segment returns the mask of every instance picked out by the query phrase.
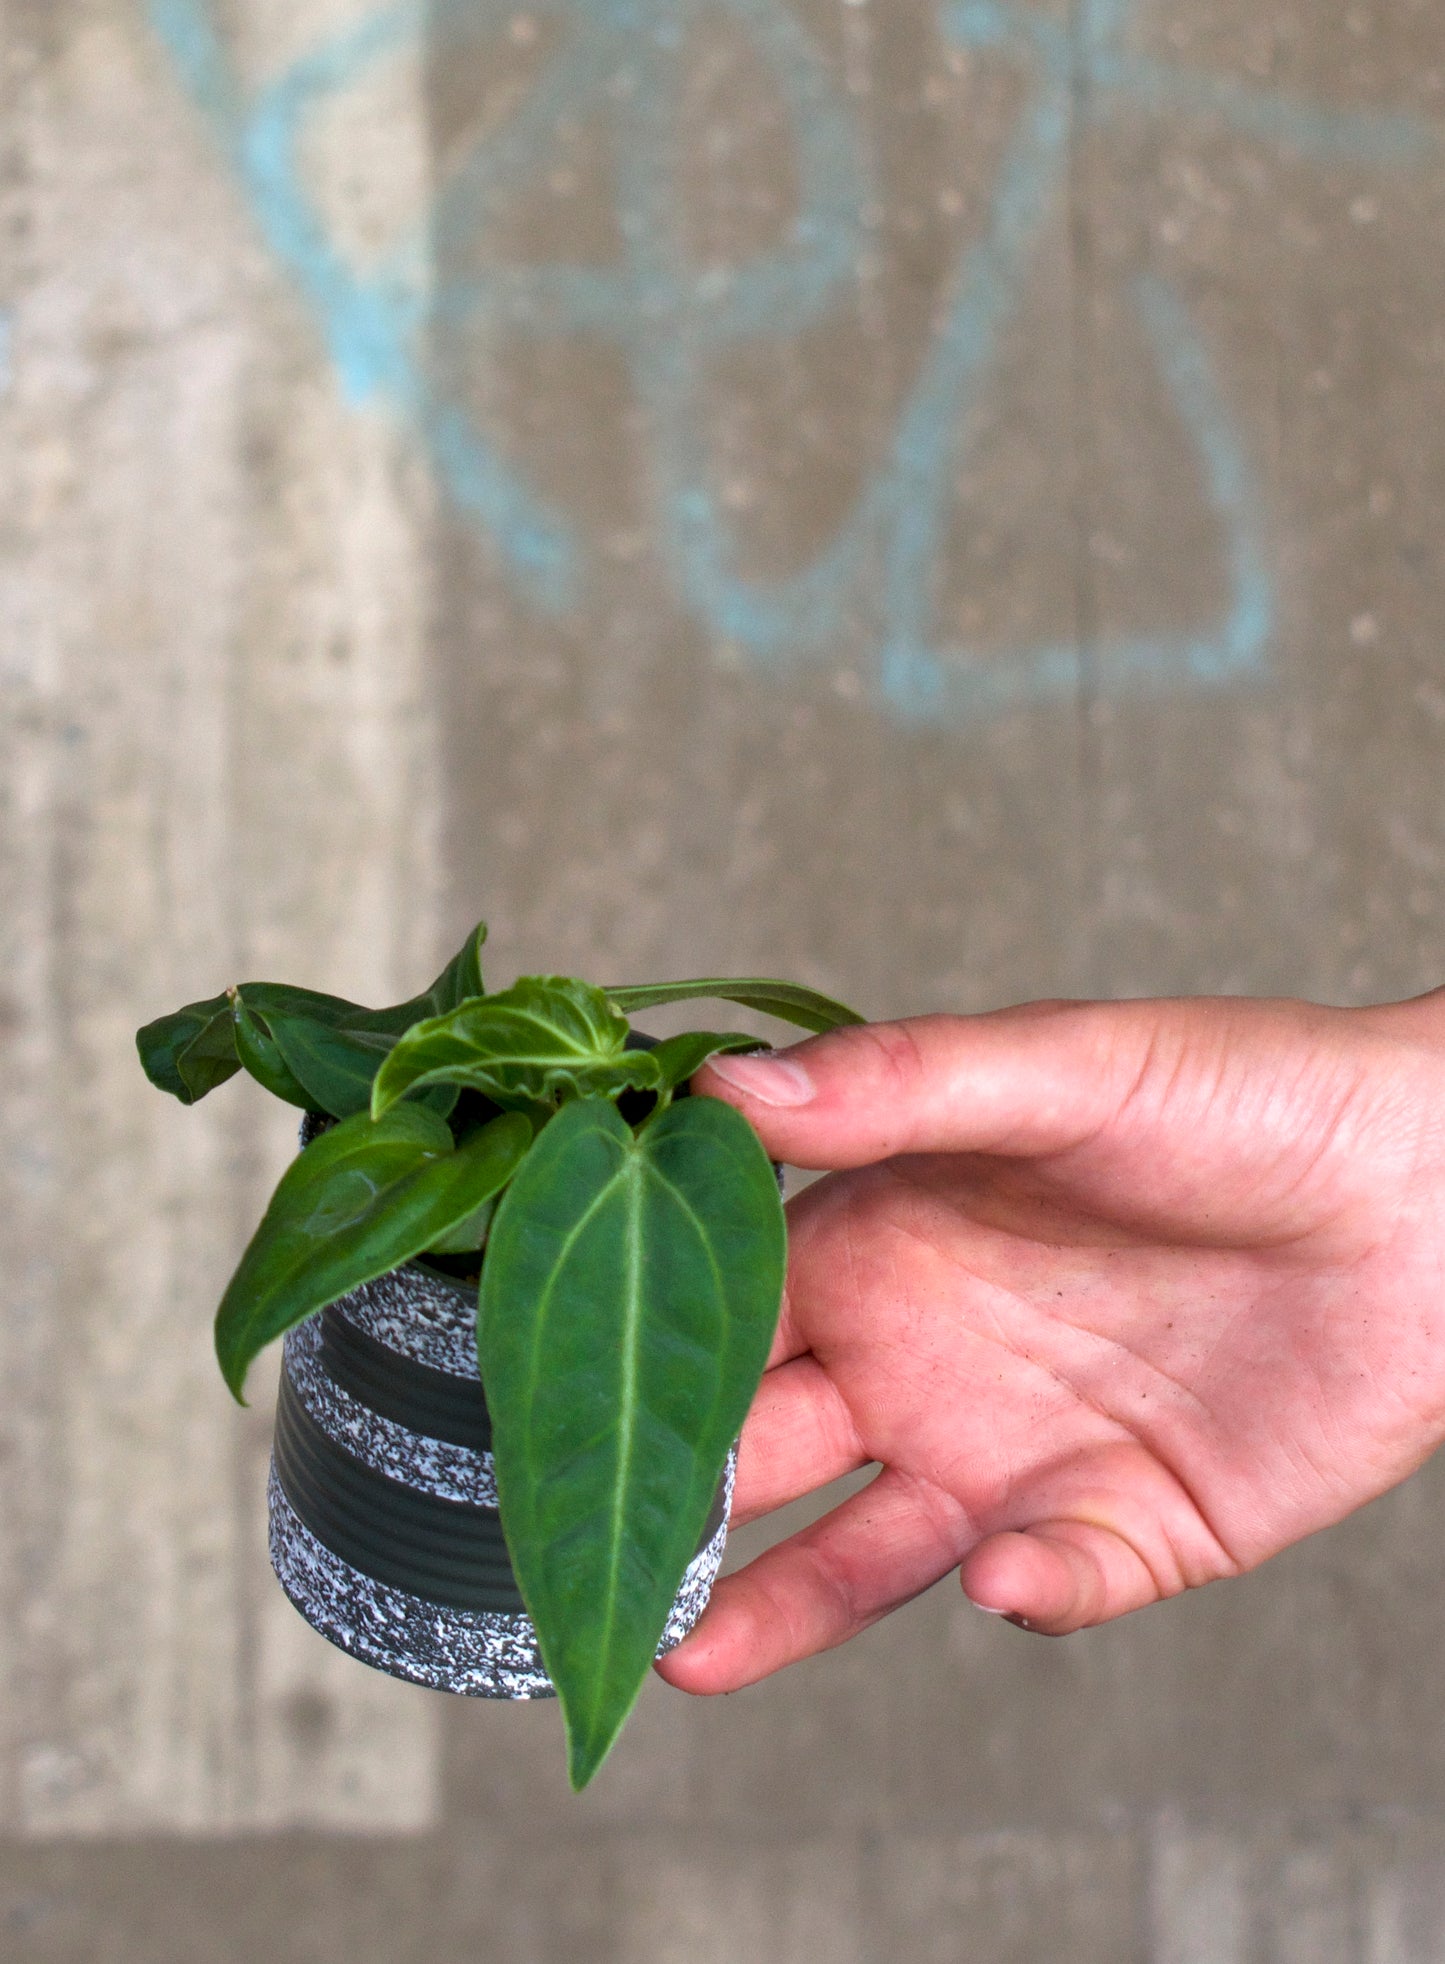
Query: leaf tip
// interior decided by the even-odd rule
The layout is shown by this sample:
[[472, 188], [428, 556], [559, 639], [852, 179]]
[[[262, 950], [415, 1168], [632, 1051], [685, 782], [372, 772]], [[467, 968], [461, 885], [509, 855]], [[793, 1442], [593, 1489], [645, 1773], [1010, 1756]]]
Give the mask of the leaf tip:
[[218, 1329], [215, 1335], [215, 1352], [223, 1379], [236, 1404], [244, 1409], [249, 1409], [249, 1403], [243, 1394], [250, 1361], [248, 1356], [235, 1353], [225, 1341], [222, 1331]]
[[616, 1740], [618, 1728], [599, 1736], [593, 1731], [584, 1736], [576, 1735], [568, 1727], [568, 1774], [570, 1789], [577, 1794], [582, 1793], [600, 1770]]

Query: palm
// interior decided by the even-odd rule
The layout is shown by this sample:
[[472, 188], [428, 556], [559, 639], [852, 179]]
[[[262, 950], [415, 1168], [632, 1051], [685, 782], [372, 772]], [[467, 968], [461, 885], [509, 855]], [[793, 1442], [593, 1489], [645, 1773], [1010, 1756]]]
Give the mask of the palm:
[[[1022, 1117], [998, 1150], [902, 1152], [831, 1174], [793, 1203], [788, 1299], [775, 1356], [744, 1437], [737, 1512], [749, 1519], [870, 1461], [883, 1470], [865, 1491], [725, 1584], [695, 1643], [667, 1671], [690, 1689], [723, 1689], [851, 1634], [961, 1564], [970, 1594], [1046, 1630], [1067, 1631], [1253, 1565], [1405, 1477], [1445, 1433], [1445, 1351], [1434, 1318], [1445, 1260], [1445, 1192], [1434, 1113], [1445, 1110], [1445, 1064], [1418, 1043], [1406, 1012], [1328, 1012], [1292, 1005], [1133, 1005], [1109, 1012], [1124, 1063], [1080, 1105]], [[1066, 1080], [1085, 1012], [1069, 1011], [1046, 1038], [1045, 1019], [999, 1021], [987, 1040], [1053, 1048]], [[790, 1121], [746, 1107], [776, 1151]], [[958, 1022], [972, 1069], [981, 1025]], [[844, 1126], [839, 1164], [864, 1158]], [[1035, 1126], [1048, 1150], [1021, 1150]]]

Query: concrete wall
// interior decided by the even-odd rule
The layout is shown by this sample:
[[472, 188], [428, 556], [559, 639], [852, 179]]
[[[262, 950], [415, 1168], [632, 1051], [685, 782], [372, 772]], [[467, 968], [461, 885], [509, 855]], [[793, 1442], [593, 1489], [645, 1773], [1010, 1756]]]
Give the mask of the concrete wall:
[[367, 1673], [310, 1636], [269, 1581], [260, 1530], [267, 1415], [234, 1413], [208, 1359], [213, 1300], [287, 1149], [287, 1117], [239, 1084], [190, 1114], [151, 1093], [131, 1061], [136, 1023], [249, 972], [367, 995], [408, 988], [479, 913], [493, 921], [492, 971], [771, 972], [804, 976], [878, 1014], [1053, 994], [1225, 989], [1369, 1000], [1441, 980], [1444, 833], [1445, 21], [1430, 1], [1086, 0], [427, 0], [0, 0], [0, 1242], [4, 1245], [0, 1953], [8, 1960], [744, 1960], [1431, 1964], [1445, 1955], [1445, 1593], [1439, 1468], [1254, 1577], [1052, 1646], [973, 1614], [949, 1583], [847, 1649], [715, 1706], [652, 1689], [595, 1791], [565, 1795], [555, 1711], [451, 1705]]

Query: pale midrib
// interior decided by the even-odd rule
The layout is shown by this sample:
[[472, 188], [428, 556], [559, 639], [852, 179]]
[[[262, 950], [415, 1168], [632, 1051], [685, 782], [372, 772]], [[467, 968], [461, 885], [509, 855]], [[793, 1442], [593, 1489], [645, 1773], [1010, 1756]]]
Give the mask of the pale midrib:
[[732, 1324], [723, 1277], [705, 1225], [687, 1197], [650, 1161], [632, 1163], [622, 1170], [628, 1185], [626, 1312], [623, 1331], [618, 1460], [612, 1510], [612, 1530], [604, 1620], [597, 1647], [605, 1665], [610, 1663], [616, 1620], [622, 1552], [625, 1542], [625, 1500], [631, 1486], [638, 1398], [638, 1359], [642, 1303], [641, 1220], [643, 1192], [648, 1178], [654, 1179], [693, 1227], [708, 1264], [723, 1328], [716, 1362], [720, 1368], [714, 1373], [714, 1395], [709, 1408], [709, 1432], [716, 1423], [725, 1371], [721, 1368]]
[[644, 1181], [642, 1168], [633, 1157], [618, 1173], [626, 1179], [625, 1278], [625, 1310], [622, 1333], [617, 1467], [613, 1497], [604, 1622], [599, 1639], [599, 1652], [606, 1666], [610, 1664], [617, 1609], [625, 1520], [625, 1501], [631, 1482], [631, 1465], [635, 1444], [638, 1373], [637, 1354], [641, 1317], [641, 1206]]
[[536, 1012], [513, 1010], [507, 1014], [518, 1022], [531, 1024], [547, 1036], [559, 1039], [550, 1050], [526, 1051], [517, 1046], [510, 1050], [484, 1050], [477, 1039], [451, 1035], [458, 1048], [473, 1052], [449, 1064], [435, 1065], [412, 1081], [408, 1089], [445, 1076], [464, 1066], [494, 1076], [505, 1070], [571, 1071], [593, 1069], [622, 1061], [626, 1049], [620, 1041], [616, 1050], [606, 1052], [557, 1028]]
[[[596, 1128], [623, 1149], [623, 1161], [564, 1237], [538, 1301], [528, 1365], [529, 1380], [535, 1385], [555, 1291], [577, 1241], [596, 1215], [623, 1186], [625, 1203], [623, 1314], [620, 1328], [617, 1443], [603, 1599], [603, 1616], [595, 1648], [601, 1666], [593, 1681], [599, 1691], [609, 1674], [616, 1634], [623, 1552], [626, 1545], [626, 1505], [632, 1484], [637, 1443], [639, 1360], [643, 1306], [642, 1215], [647, 1179], [654, 1179], [692, 1229], [706, 1261], [723, 1328], [716, 1362], [720, 1366], [735, 1328], [725, 1281], [706, 1225], [689, 1198], [649, 1159], [640, 1154], [636, 1140], [618, 1138], [606, 1124]], [[721, 1382], [726, 1373], [718, 1369], [709, 1411], [709, 1430], [717, 1423]], [[589, 1730], [597, 1724], [598, 1712], [594, 1704]]]
[[[565, 1030], [539, 1010], [512, 1007], [506, 1010], [499, 1019], [504, 1029], [508, 1021], [530, 1026], [556, 1041], [549, 1061], [555, 1061], [558, 1050], [569, 1051], [574, 1057], [601, 1056], [591, 1031], [585, 1039]], [[519, 1051], [513, 1054], [530, 1062], [548, 1061], [545, 1053], [525, 1053]], [[458, 1044], [476, 1043], [477, 1039], [449, 1032]]]
[[516, 1058], [528, 1063], [556, 1062], [557, 1050], [570, 1053], [575, 1059], [598, 1055], [595, 1042], [591, 1044], [562, 1029], [538, 1010], [514, 1009], [507, 1013], [519, 1023], [531, 1025], [545, 1035], [560, 1040], [549, 1057], [544, 1053], [515, 1053]]
[[[828, 1001], [830, 1008], [845, 1008], [808, 990], [797, 993], [784, 984], [772, 983], [763, 978], [712, 979], [652, 985], [614, 985], [603, 990], [616, 1007], [635, 1011], [671, 1002], [708, 998], [753, 1008], [818, 1034], [838, 1025], [835, 1018], [821, 1024], [816, 1019], [825, 1012], [814, 1005]], [[800, 1015], [789, 1012], [802, 1012], [809, 1018], [805, 1022]], [[863, 1021], [850, 1011], [850, 1020]]]

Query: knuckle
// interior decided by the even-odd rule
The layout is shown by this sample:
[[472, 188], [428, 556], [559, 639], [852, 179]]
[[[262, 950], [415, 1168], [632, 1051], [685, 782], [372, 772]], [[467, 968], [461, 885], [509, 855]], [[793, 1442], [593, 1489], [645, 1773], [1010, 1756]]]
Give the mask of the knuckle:
[[913, 1029], [907, 1021], [865, 1025], [858, 1033], [858, 1041], [870, 1048], [879, 1075], [889, 1090], [900, 1093], [914, 1089], [924, 1077], [925, 1067], [921, 1046]]
[[832, 1647], [863, 1628], [867, 1619], [863, 1617], [854, 1587], [846, 1573], [821, 1550], [811, 1547], [806, 1552], [812, 1586], [808, 1635], [813, 1649]]

